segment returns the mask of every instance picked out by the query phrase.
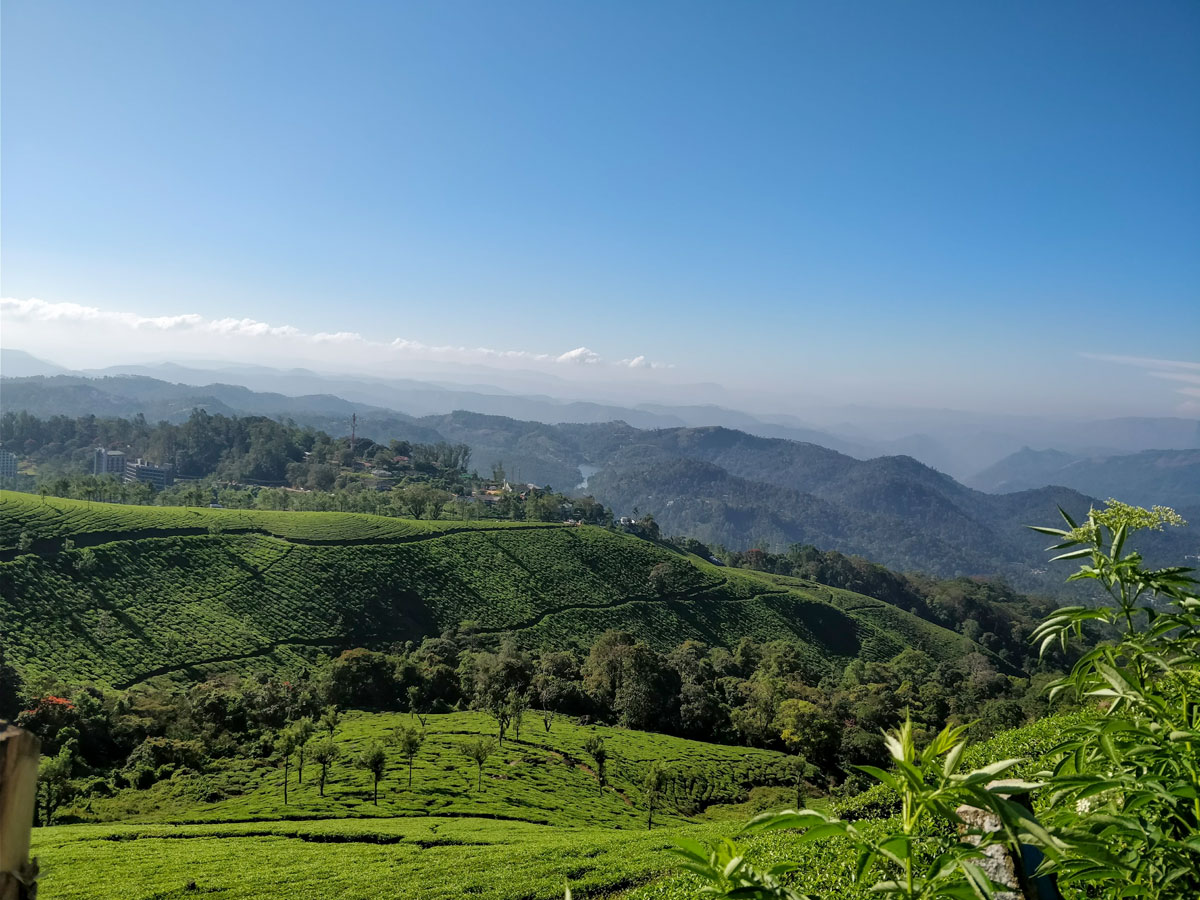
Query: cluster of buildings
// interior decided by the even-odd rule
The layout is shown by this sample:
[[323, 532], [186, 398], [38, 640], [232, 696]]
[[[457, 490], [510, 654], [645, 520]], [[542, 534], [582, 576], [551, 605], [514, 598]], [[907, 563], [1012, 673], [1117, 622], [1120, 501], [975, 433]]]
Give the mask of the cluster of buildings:
[[472, 498], [486, 504], [494, 504], [499, 502], [505, 494], [514, 494], [521, 500], [526, 500], [530, 492], [542, 490], [539, 486], [531, 483], [514, 485], [507, 481], [484, 484], [483, 488], [472, 492]]
[[15, 454], [6, 450], [0, 450], [0, 479], [16, 478], [18, 473], [17, 458]]
[[94, 452], [93, 475], [115, 475], [127, 483], [140, 482], [149, 484], [160, 490], [172, 485], [175, 479], [172, 467], [158, 465], [142, 459], [130, 460], [123, 451], [112, 451], [98, 447]]

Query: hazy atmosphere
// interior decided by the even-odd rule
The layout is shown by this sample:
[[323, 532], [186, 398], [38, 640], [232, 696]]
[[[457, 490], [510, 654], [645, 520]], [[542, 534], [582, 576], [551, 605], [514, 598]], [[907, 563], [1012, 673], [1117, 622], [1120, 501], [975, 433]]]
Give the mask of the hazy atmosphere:
[[[107, 5], [6, 3], [3, 66], [4, 146], [3, 343], [73, 368], [192, 358], [401, 375], [464, 364], [539, 371], [564, 379], [567, 394], [603, 384], [650, 401], [733, 402], [767, 413], [849, 403], [1083, 415], [1194, 414], [1200, 406], [1200, 172], [1200, 65], [1195, 4], [924, 4], [918, 9], [766, 3], [754, 7], [614, 4], [591, 10], [557, 4], [353, 4], [338, 13], [293, 4]], [[678, 385], [723, 385], [730, 397], [669, 390]]]
[[611, 0], [103, 0], [0, 0], [0, 900], [753, 900], [1198, 900], [1200, 889], [1200, 0]]

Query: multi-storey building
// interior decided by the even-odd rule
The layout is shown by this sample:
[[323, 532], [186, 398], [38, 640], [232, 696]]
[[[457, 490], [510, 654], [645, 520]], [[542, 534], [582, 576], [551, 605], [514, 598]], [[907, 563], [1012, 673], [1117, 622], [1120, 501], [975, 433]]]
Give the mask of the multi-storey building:
[[116, 475], [123, 478], [126, 470], [126, 454], [122, 451], [110, 451], [104, 448], [97, 448], [94, 452], [93, 475]]
[[158, 465], [139, 458], [135, 461], [127, 462], [124, 471], [124, 479], [125, 483], [140, 482], [147, 483], [160, 490], [172, 485], [174, 481], [172, 468]]
[[8, 479], [17, 477], [17, 456], [8, 450], [0, 450], [0, 479]]

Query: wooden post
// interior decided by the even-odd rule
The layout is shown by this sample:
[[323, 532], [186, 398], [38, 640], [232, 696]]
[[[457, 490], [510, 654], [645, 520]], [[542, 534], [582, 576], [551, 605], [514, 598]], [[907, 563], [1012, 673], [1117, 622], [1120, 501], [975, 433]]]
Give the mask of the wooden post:
[[37, 862], [29, 860], [29, 852], [34, 809], [36, 798], [40, 743], [37, 737], [4, 721], [0, 721], [0, 900], [33, 900], [36, 893]]
[[[1009, 889], [996, 892], [996, 900], [1062, 900], [1053, 876], [1037, 876], [1036, 871], [1042, 860], [1042, 853], [1034, 846], [1022, 844], [1019, 854], [1001, 844], [990, 844], [983, 849], [984, 858], [977, 863], [992, 881]], [[973, 827], [984, 833], [1000, 831], [1001, 822], [993, 813], [963, 804], [956, 811], [964, 823], [958, 827], [960, 834], [967, 842], [978, 845], [981, 836], [969, 833], [968, 829]], [[1032, 815], [1032, 808], [1027, 795], [1001, 795], [1020, 804]], [[1002, 788], [1006, 781], [996, 781], [989, 784], [989, 788]]]

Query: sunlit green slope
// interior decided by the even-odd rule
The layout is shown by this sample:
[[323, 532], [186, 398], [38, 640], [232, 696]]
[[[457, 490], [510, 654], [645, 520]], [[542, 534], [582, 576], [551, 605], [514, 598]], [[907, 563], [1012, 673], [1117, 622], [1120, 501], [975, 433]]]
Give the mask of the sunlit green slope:
[[69, 680], [123, 687], [157, 675], [200, 672], [226, 663], [284, 666], [316, 647], [331, 649], [415, 640], [473, 620], [484, 633], [516, 632], [527, 646], [588, 646], [604, 629], [623, 628], [662, 649], [689, 638], [729, 646], [744, 636], [763, 639], [786, 638], [801, 643], [814, 669], [837, 667], [856, 657], [887, 658], [916, 645], [939, 658], [962, 655], [975, 647], [966, 639], [871, 598], [798, 581], [721, 568], [635, 537], [591, 527], [508, 526], [491, 523], [419, 522], [341, 513], [264, 513], [91, 504], [5, 492], [0, 497], [5, 553], [0, 562], [2, 644], [7, 660], [26, 680], [42, 672]]

